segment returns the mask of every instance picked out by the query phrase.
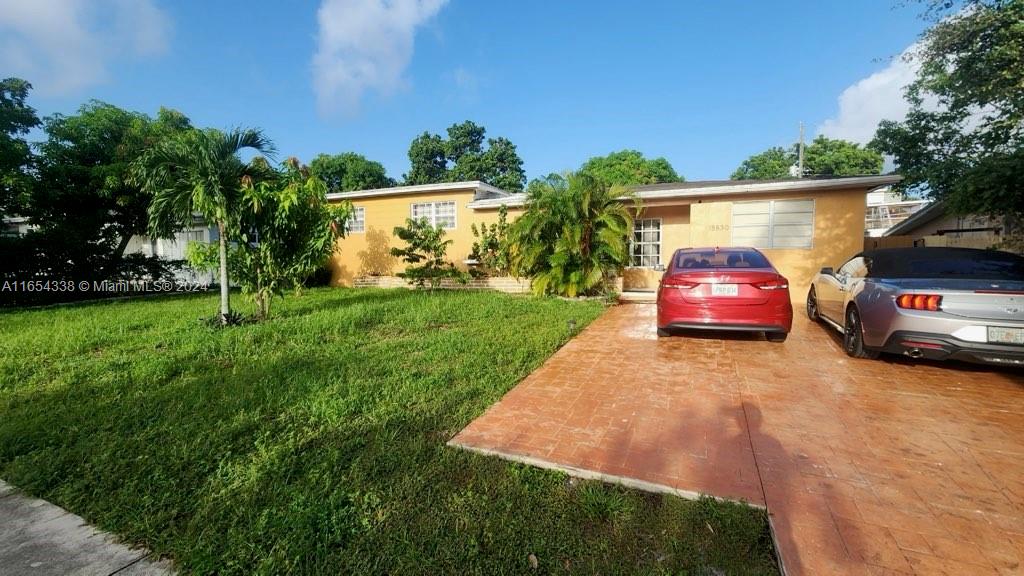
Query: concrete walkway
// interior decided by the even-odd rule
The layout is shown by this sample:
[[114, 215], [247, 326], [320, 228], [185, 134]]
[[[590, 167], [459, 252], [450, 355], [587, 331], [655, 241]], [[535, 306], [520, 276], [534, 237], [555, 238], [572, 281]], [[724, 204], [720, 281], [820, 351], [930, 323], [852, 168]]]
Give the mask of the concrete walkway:
[[898, 360], [852, 360], [844, 355], [834, 334], [798, 314], [788, 341], [777, 345], [757, 336], [698, 334], [659, 339], [655, 333], [655, 306], [632, 304], [613, 307], [449, 442], [455, 446], [582, 475], [683, 495], [705, 493], [767, 507], [787, 575], [887, 574], [1024, 576], [1024, 373], [983, 367]]
[[84, 519], [48, 502], [27, 496], [5, 482], [0, 481], [0, 575], [7, 576], [60, 576], [71, 575], [166, 576], [174, 574], [168, 562], [148, 559], [150, 553], [143, 549], [133, 549], [119, 543], [110, 535], [88, 525]]

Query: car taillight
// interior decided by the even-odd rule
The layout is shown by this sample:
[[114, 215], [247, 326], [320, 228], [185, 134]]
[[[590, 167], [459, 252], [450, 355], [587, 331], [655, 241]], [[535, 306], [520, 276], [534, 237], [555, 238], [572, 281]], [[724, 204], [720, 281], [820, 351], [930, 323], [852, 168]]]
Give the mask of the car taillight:
[[776, 279], [752, 283], [753, 286], [763, 290], [769, 290], [788, 289], [788, 280], [784, 278], [780, 277]]
[[920, 294], [903, 294], [896, 298], [896, 303], [898, 307], [907, 309], [933, 311], [937, 311], [941, 309], [941, 302], [942, 298], [940, 295]]
[[677, 288], [687, 290], [694, 288], [699, 285], [698, 283], [692, 282], [673, 280], [675, 281], [669, 281], [662, 284], [662, 287], [667, 288]]

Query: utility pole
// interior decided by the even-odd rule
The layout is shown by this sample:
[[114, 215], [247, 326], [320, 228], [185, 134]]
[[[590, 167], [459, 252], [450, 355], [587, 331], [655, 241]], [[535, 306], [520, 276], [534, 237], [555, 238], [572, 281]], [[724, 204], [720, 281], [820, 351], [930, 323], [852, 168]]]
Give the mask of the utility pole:
[[802, 121], [799, 124], [799, 133], [798, 156], [798, 171], [797, 178], [803, 178], [804, 174], [804, 125]]

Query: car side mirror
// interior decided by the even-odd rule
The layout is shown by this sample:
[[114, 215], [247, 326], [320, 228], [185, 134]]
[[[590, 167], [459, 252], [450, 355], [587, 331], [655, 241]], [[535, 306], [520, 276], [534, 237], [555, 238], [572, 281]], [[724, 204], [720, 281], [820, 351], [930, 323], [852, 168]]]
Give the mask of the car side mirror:
[[835, 276], [834, 271], [832, 267], [822, 267], [820, 270], [820, 274], [824, 275]]

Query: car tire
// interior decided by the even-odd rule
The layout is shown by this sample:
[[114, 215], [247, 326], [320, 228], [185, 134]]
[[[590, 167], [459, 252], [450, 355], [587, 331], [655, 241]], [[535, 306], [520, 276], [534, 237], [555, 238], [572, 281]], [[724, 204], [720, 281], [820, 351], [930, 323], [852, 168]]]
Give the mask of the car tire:
[[847, 310], [843, 336], [843, 347], [846, 354], [851, 357], [869, 359], [874, 359], [879, 356], [879, 352], [865, 347], [863, 340], [863, 329], [857, 308], [852, 306]]
[[788, 333], [782, 332], [766, 332], [765, 335], [768, 341], [775, 343], [780, 343], [785, 342], [788, 336]]
[[812, 321], [817, 322], [820, 320], [820, 316], [816, 298], [816, 292], [812, 284], [807, 296], [806, 307], [806, 311], [808, 318]]
[[671, 334], [668, 330], [664, 328], [658, 327], [657, 330], [657, 335], [659, 338], [664, 337], [669, 337]]

